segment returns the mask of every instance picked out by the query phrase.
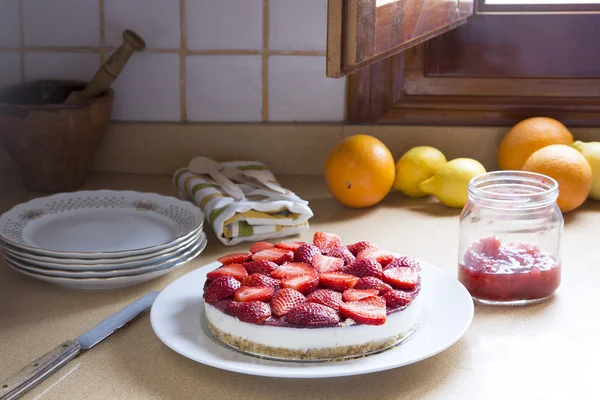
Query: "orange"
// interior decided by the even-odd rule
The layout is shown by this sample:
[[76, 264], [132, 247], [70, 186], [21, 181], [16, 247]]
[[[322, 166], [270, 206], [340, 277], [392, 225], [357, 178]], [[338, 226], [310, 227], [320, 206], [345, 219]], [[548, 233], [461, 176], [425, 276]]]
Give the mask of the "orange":
[[572, 147], [565, 145], [550, 145], [535, 152], [528, 158], [523, 167], [523, 171], [535, 172], [548, 176], [556, 180], [559, 186], [559, 194], [557, 202], [562, 212], [565, 213], [579, 207], [586, 199], [590, 193], [592, 184], [592, 169], [584, 156]]
[[388, 148], [378, 139], [368, 135], [359, 134], [344, 139], [332, 150], [326, 161], [324, 175], [330, 193], [341, 203], [348, 207], [357, 208], [369, 207], [381, 201], [390, 192], [395, 176], [395, 165], [393, 157]]
[[546, 146], [554, 144], [560, 144], [571, 145], [574, 141], [573, 136], [569, 130], [561, 123], [555, 119], [543, 117], [534, 117], [522, 121], [517, 124], [506, 134], [501, 143], [498, 152], [498, 165], [501, 170], [520, 170], [527, 159], [536, 151]]

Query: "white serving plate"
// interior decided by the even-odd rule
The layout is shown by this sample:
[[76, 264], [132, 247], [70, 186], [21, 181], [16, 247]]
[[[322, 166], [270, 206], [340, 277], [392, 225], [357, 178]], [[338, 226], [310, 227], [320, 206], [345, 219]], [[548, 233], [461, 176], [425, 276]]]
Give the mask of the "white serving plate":
[[56, 277], [34, 273], [30, 272], [12, 264], [4, 258], [4, 260], [8, 266], [18, 272], [33, 278], [74, 289], [100, 290], [122, 288], [136, 285], [150, 281], [166, 274], [182, 266], [199, 255], [204, 249], [206, 242], [186, 258], [181, 258], [176, 264], [164, 269], [135, 275], [105, 278], [72, 278]]
[[138, 255], [171, 247], [189, 238], [202, 227], [204, 215], [198, 207], [191, 203], [172, 197], [149, 193], [126, 191], [99, 190], [57, 194], [32, 200], [14, 207], [0, 217], [0, 238], [11, 245], [35, 254], [56, 257], [73, 257], [90, 259], [99, 258], [111, 258]]
[[107, 278], [123, 276], [137, 275], [169, 268], [173, 265], [178, 263], [182, 259], [187, 257], [194, 252], [200, 247], [206, 244], [204, 238], [200, 238], [196, 241], [179, 251], [171, 258], [162, 262], [156, 263], [152, 263], [148, 265], [130, 269], [121, 269], [101, 271], [68, 271], [45, 268], [39, 268], [22, 261], [8, 254], [4, 254], [4, 258], [10, 263], [15, 266], [32, 273], [56, 277], [73, 278]]
[[[134, 261], [122, 261], [130, 258], [118, 259], [109, 259], [103, 261], [113, 261], [94, 263], [96, 260], [63, 259], [48, 257], [42, 257], [15, 250], [13, 247], [5, 246], [2, 251], [7, 255], [9, 259], [23, 263], [30, 267], [54, 270], [80, 272], [99, 272], [121, 270], [131, 271], [158, 264], [177, 257], [177, 254], [191, 247], [201, 239], [207, 239], [204, 233], [201, 229], [198, 234], [172, 248], [168, 248], [159, 255], [154, 256], [152, 252], [143, 258], [139, 256]], [[86, 262], [79, 263], [78, 264], [77, 260]]]
[[453, 277], [433, 266], [422, 262], [422, 314], [418, 329], [411, 338], [397, 347], [381, 353], [358, 359], [319, 363], [271, 361], [243, 354], [220, 345], [212, 338], [204, 317], [203, 288], [207, 273], [222, 264], [215, 262], [193, 271], [179, 278], [166, 287], [156, 299], [151, 310], [151, 324], [155, 333], [162, 342], [176, 352], [190, 359], [216, 368], [245, 374], [284, 378], [324, 378], [357, 375], [381, 371], [408, 365], [430, 357], [448, 348], [460, 339], [469, 327], [474, 313], [473, 301], [467, 290]]

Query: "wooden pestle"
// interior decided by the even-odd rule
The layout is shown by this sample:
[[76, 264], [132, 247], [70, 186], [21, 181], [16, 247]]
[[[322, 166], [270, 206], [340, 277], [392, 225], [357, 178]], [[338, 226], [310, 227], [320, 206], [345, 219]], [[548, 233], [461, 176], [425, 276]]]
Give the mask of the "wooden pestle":
[[133, 31], [126, 29], [123, 33], [123, 43], [103, 64], [88, 84], [83, 90], [71, 92], [65, 102], [65, 104], [73, 105], [80, 104], [92, 99], [106, 91], [106, 90], [118, 76], [131, 56], [136, 51], [141, 51], [145, 49], [146, 45], [143, 39]]

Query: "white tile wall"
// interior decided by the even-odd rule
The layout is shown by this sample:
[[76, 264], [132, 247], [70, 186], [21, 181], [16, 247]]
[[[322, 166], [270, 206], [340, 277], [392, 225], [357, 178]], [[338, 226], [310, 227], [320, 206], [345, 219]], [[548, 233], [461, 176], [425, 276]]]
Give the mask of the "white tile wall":
[[99, 2], [95, 0], [22, 0], [24, 24], [25, 42], [26, 46], [56, 46], [79, 47], [98, 47], [100, 34], [99, 21]]
[[122, 43], [122, 32], [126, 29], [132, 29], [144, 39], [148, 48], [161, 49], [174, 49], [180, 47], [180, 17], [179, 0], [104, 0], [105, 26], [105, 41], [108, 46], [117, 47]]
[[135, 53], [113, 85], [115, 92], [115, 97], [113, 113], [113, 119], [118, 120], [175, 121], [180, 119], [180, 95], [179, 84], [180, 58], [177, 54]]
[[5, 85], [9, 85], [19, 83], [20, 79], [20, 55], [17, 53], [0, 53], [0, 87]]
[[0, 46], [4, 46], [15, 47], [19, 46], [19, 0], [2, 0], [0, 3]]
[[319, 56], [270, 56], [269, 61], [269, 69], [268, 73], [269, 85], [269, 120], [274, 121], [343, 121], [344, 111], [345, 83], [343, 79], [330, 79], [325, 76], [325, 57]]
[[230, 55], [224, 56], [210, 55], [188, 56], [186, 69], [187, 77], [187, 85], [186, 90], [188, 107], [187, 112], [189, 121], [261, 121], [262, 90], [261, 75], [262, 57], [251, 55]]
[[269, 0], [269, 48], [273, 50], [290, 51], [288, 50], [305, 51], [326, 51], [327, 17], [327, 0]]
[[186, 23], [188, 47], [191, 50], [213, 50], [217, 49], [234, 50], [258, 50], [262, 48], [262, 24], [263, 0], [186, 0]]
[[34, 53], [25, 53], [25, 79], [28, 81], [40, 79], [50, 79], [73, 80], [89, 81], [98, 69], [100, 65], [100, 58], [98, 54], [84, 53], [55, 53], [38, 52]]

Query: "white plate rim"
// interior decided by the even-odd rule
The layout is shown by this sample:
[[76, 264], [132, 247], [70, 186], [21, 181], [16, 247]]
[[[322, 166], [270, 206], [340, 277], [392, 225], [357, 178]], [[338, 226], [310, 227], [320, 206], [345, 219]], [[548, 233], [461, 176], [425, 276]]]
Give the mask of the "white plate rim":
[[[464, 298], [468, 316], [465, 320], [461, 330], [455, 334], [453, 338], [442, 345], [406, 362], [384, 365], [379, 364], [373, 367], [360, 369], [352, 365], [344, 365], [355, 360], [335, 362], [334, 373], [325, 373], [318, 369], [313, 373], [307, 373], [309, 364], [303, 363], [297, 368], [283, 368], [263, 363], [273, 363], [273, 361], [262, 360], [227, 349], [243, 359], [247, 358], [248, 362], [241, 363], [223, 359], [218, 362], [206, 357], [201, 359], [174, 344], [169, 342], [169, 338], [165, 337], [160, 329], [157, 315], [164, 300], [169, 294], [170, 287], [175, 287], [186, 279], [190, 279], [197, 274], [201, 278], [205, 279], [208, 272], [222, 265], [217, 261], [198, 268], [178, 278], [163, 289], [153, 304], [150, 314], [150, 320], [153, 331], [162, 343], [175, 352], [189, 359], [215, 368], [243, 374], [268, 377], [306, 379], [340, 377], [367, 374], [397, 368], [415, 363], [431, 357], [449, 348], [461, 339], [469, 328], [474, 316], [474, 304], [472, 298], [467, 290], [458, 280], [439, 268], [425, 262], [419, 261], [423, 269], [430, 269], [435, 273], [444, 277], [448, 282], [452, 282]], [[387, 353], [398, 351], [410, 345], [413, 340], [419, 333], [420, 326], [411, 339], [399, 346], [382, 354], [370, 356], [362, 360], [380, 356]], [[198, 291], [202, 290], [203, 282], [197, 282]], [[204, 315], [204, 308], [200, 306], [199, 315]], [[200, 326], [200, 334], [206, 335]], [[301, 371], [300, 375], [296, 374]]]
[[8, 262], [19, 268], [34, 274], [50, 277], [73, 279], [78, 279], [98, 278], [102, 279], [115, 277], [134, 276], [143, 275], [143, 274], [164, 269], [168, 269], [167, 265], [177, 263], [179, 260], [188, 256], [204, 245], [205, 245], [206, 238], [198, 238], [197, 240], [178, 250], [177, 255], [154, 265], [148, 265], [135, 268], [100, 271], [67, 271], [40, 267], [29, 265], [21, 260], [17, 259], [15, 260], [13, 256], [3, 254], [4, 259]]
[[[175, 245], [193, 235], [193, 233], [202, 228], [205, 216], [201, 209], [193, 203], [179, 199], [173, 196], [162, 195], [157, 193], [126, 190], [89, 190], [54, 194], [49, 196], [38, 197], [17, 205], [0, 215], [0, 239], [8, 244], [39, 254], [61, 257], [69, 257], [92, 258], [100, 257], [111, 258], [138, 254], [161, 249]], [[76, 196], [132, 196], [146, 198], [141, 201], [150, 201], [175, 204], [194, 214], [197, 223], [195, 227], [189, 232], [168, 242], [153, 246], [143, 248], [117, 251], [97, 252], [86, 252], [58, 251], [25, 245], [17, 243], [3, 236], [2, 232], [9, 218], [15, 218], [21, 213], [25, 211], [29, 208], [40, 208], [42, 203], [67, 199]]]
[[[23, 263], [27, 263], [29, 267], [33, 268], [55, 270], [69, 272], [103, 272], [121, 270], [125, 271], [129, 270], [133, 270], [150, 265], [155, 259], [160, 258], [169, 257], [168, 259], [173, 260], [175, 254], [188, 247], [202, 238], [206, 240], [206, 234], [201, 230], [198, 234], [183, 242], [171, 248], [166, 249], [162, 254], [154, 255], [130, 261], [118, 262], [113, 261], [121, 259], [113, 259], [111, 263], [100, 263], [93, 264], [93, 260], [83, 260], [87, 263], [77, 263], [77, 259], [64, 259], [67, 261], [74, 261], [67, 263], [61, 263], [52, 258], [32, 256], [29, 254], [19, 252], [5, 246], [2, 251], [7, 254]], [[31, 264], [32, 261], [39, 264]], [[46, 260], [40, 260], [41, 257]], [[138, 264], [133, 266], [130, 264]], [[166, 260], [162, 260], [161, 263]]]

